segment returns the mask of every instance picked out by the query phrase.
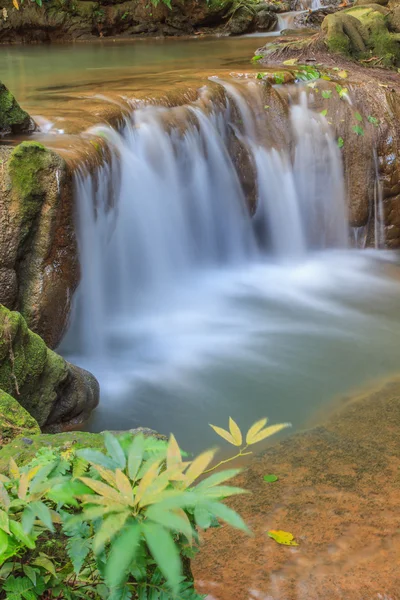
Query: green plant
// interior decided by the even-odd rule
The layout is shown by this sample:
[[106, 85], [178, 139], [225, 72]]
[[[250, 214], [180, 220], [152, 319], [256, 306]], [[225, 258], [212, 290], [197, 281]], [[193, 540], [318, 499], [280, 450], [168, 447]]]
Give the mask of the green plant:
[[197, 549], [198, 534], [196, 528], [207, 529], [219, 518], [246, 532], [247, 527], [239, 516], [220, 501], [243, 490], [223, 484], [240, 471], [236, 469], [216, 473], [198, 482], [214, 458], [215, 451], [205, 452], [190, 462], [185, 461], [173, 435], [168, 443], [141, 435], [118, 438], [105, 433], [106, 453], [91, 449], [76, 451], [69, 447], [64, 451], [42, 449], [29, 465], [20, 469], [11, 460], [8, 478], [2, 474], [0, 481], [0, 597], [9, 600], [35, 600], [39, 598], [87, 598], [116, 600], [134, 598], [142, 600], [193, 600], [201, 598], [195, 592], [190, 578], [182, 572], [181, 557], [191, 556]]

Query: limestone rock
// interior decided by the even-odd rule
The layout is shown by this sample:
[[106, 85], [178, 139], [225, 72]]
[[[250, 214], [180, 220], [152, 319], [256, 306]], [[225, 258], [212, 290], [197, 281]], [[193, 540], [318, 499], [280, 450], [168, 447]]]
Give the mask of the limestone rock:
[[41, 432], [38, 424], [34, 418], [12, 397], [0, 389], [0, 448], [11, 441], [16, 437], [20, 435], [28, 436], [38, 434]]
[[20, 404], [35, 418], [41, 428], [46, 431], [55, 432], [84, 423], [98, 402], [99, 396], [99, 387], [95, 378], [89, 373], [70, 364], [46, 346], [44, 342], [39, 336], [28, 329], [26, 322], [19, 313], [11, 311], [0, 305], [0, 388], [17, 399]]

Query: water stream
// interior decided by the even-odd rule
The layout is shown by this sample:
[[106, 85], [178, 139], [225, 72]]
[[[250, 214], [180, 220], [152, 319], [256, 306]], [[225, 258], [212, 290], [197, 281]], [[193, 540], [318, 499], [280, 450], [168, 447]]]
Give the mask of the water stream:
[[[225, 89], [226, 101], [222, 104], [206, 102], [207, 90], [197, 104], [173, 109], [153, 106], [134, 111], [119, 133], [104, 126], [96, 131], [108, 139], [113, 158], [94, 174], [78, 173], [76, 183], [79, 240], [83, 279], [76, 298], [74, 318], [62, 350], [71, 360], [95, 373], [101, 383], [102, 399], [90, 425], [93, 431], [147, 426], [166, 433], [174, 431], [184, 447], [196, 451], [216, 441], [207, 423], [225, 424], [230, 414], [244, 427], [266, 414], [274, 421], [292, 421], [295, 427], [304, 427], [321, 407], [327, 407], [334, 397], [398, 370], [400, 321], [400, 283], [394, 255], [382, 252], [350, 250], [341, 159], [325, 119], [308, 108], [305, 94], [292, 107], [290, 117], [291, 145], [271, 148], [265, 141], [271, 123], [256, 118], [262, 99], [259, 86], [254, 82], [238, 84], [217, 80]], [[257, 209], [251, 217], [231, 152], [230, 136], [234, 135], [251, 155], [257, 183]]]

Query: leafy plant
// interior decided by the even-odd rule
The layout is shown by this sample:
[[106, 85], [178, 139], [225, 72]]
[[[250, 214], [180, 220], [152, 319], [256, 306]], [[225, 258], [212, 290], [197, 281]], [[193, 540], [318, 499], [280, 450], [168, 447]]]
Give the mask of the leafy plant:
[[245, 443], [243, 441], [243, 436], [241, 431], [236, 422], [230, 416], [229, 421], [229, 431], [211, 424], [210, 427], [221, 437], [231, 444], [240, 448], [237, 454], [227, 459], [223, 460], [205, 472], [207, 473], [218, 468], [222, 465], [237, 459], [241, 457], [253, 454], [252, 451], [247, 452], [247, 448], [262, 441], [286, 428], [291, 427], [291, 423], [283, 423], [265, 427], [268, 422], [268, 418], [263, 418], [252, 425], [246, 434]]
[[359, 136], [364, 136], [364, 129], [359, 125], [355, 125], [357, 126], [353, 126], [352, 130]]
[[307, 65], [301, 65], [298, 70], [295, 71], [295, 76], [298, 81], [310, 81], [321, 78], [320, 77], [320, 72], [314, 67]]
[[35, 600], [43, 597], [73, 600], [83, 598], [117, 600], [135, 598], [142, 600], [199, 600], [191, 581], [182, 574], [181, 557], [192, 556], [197, 549], [198, 529], [206, 529], [220, 519], [244, 531], [249, 531], [240, 516], [220, 501], [243, 490], [223, 484], [241, 471], [233, 469], [216, 473], [199, 481], [215, 457], [215, 450], [204, 452], [192, 461], [185, 461], [173, 434], [168, 442], [142, 436], [123, 436], [119, 439], [107, 433], [105, 437], [106, 453], [90, 448], [76, 451], [71, 448], [64, 450], [42, 449], [29, 465], [20, 469], [11, 459], [8, 477], [0, 475], [0, 597], [9, 600]]

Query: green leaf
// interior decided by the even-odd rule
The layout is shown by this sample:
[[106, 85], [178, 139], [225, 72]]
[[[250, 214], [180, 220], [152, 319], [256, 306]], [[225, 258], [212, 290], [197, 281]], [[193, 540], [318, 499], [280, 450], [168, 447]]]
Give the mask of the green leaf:
[[21, 522], [24, 532], [29, 535], [32, 531], [35, 522], [36, 516], [34, 512], [29, 505], [22, 513]]
[[112, 543], [106, 566], [105, 577], [106, 582], [109, 587], [114, 588], [120, 586], [122, 582], [126, 580], [128, 576], [130, 567], [138, 550], [141, 533], [141, 526], [137, 523], [133, 523], [124, 529], [116, 539]]
[[102, 552], [106, 544], [112, 540], [124, 526], [127, 519], [129, 515], [129, 511], [127, 511], [123, 513], [112, 514], [104, 519], [102, 524], [100, 528], [97, 532], [94, 538], [93, 543], [93, 550], [96, 555]]
[[204, 479], [194, 488], [197, 492], [220, 484], [234, 477], [240, 473], [243, 469], [229, 469], [217, 472]]
[[55, 567], [52, 561], [46, 556], [42, 554], [41, 554], [31, 563], [42, 568], [49, 573], [54, 576], [56, 576], [56, 572]]
[[34, 586], [36, 586], [37, 577], [37, 573], [35, 569], [28, 565], [23, 565], [23, 570], [24, 574], [28, 577]]
[[50, 531], [54, 531], [54, 529], [51, 514], [49, 508], [42, 502], [38, 501], [36, 502], [32, 502], [29, 506], [36, 516]]
[[364, 136], [364, 132], [363, 128], [359, 125], [355, 125], [357, 126], [353, 126], [352, 130], [359, 136]]
[[35, 543], [32, 538], [25, 533], [22, 526], [19, 522], [11, 520], [10, 523], [10, 530], [13, 535], [21, 542], [30, 549], [35, 549]]
[[169, 532], [161, 526], [151, 523], [145, 523], [142, 527], [145, 538], [150, 551], [154, 559], [173, 590], [176, 591], [179, 584], [181, 572], [181, 563], [178, 548]]
[[342, 137], [339, 137], [337, 140], [337, 144], [339, 148], [342, 148], [344, 145], [344, 141]]
[[91, 546], [91, 540], [83, 538], [78, 536], [74, 536], [68, 540], [67, 545], [67, 551], [68, 555], [71, 560], [74, 570], [75, 574], [78, 576], [81, 570], [85, 560], [90, 550]]
[[8, 547], [9, 543], [9, 537], [7, 533], [5, 531], [1, 530], [0, 531], [0, 561], [1, 559], [1, 555], [4, 554]]
[[368, 116], [367, 119], [370, 123], [376, 126], [379, 126], [379, 121], [376, 117], [370, 116]]
[[332, 94], [332, 91], [330, 90], [322, 90], [322, 97], [326, 99], [327, 99], [331, 98]]
[[[122, 587], [110, 590], [110, 594], [107, 596], [107, 600], [131, 600], [132, 596], [132, 594], [128, 587], [125, 585]], [[146, 598], [147, 600], [147, 595]]]
[[325, 117], [327, 116], [327, 111], [328, 113], [327, 109], [325, 109], [321, 111], [320, 114]]
[[359, 112], [356, 112], [354, 115], [355, 118], [360, 122], [364, 121], [363, 120], [363, 118]]
[[207, 503], [207, 507], [212, 515], [224, 521], [228, 524], [234, 527], [247, 533], [249, 533], [249, 529], [242, 519], [235, 511], [223, 504], [219, 502], [211, 502]]
[[89, 494], [94, 495], [94, 491], [80, 481], [74, 480], [67, 480], [66, 482], [55, 485], [47, 494], [47, 497], [54, 502], [61, 505], [78, 506], [77, 497]]
[[258, 72], [256, 77], [257, 79], [262, 80], [265, 75], [265, 73]]
[[113, 459], [99, 451], [91, 449], [84, 449], [77, 451], [77, 456], [81, 457], [90, 463], [99, 465], [109, 469], [114, 470], [119, 466]]
[[195, 507], [194, 514], [194, 518], [198, 527], [205, 530], [208, 529], [211, 525], [212, 520], [212, 516], [208, 510], [200, 505]]
[[262, 59], [263, 57], [263, 55], [256, 55], [252, 58], [252, 62], [256, 62]]
[[7, 579], [7, 578], [13, 570], [14, 568], [14, 563], [12, 562], [7, 562], [2, 565], [0, 569], [0, 579]]
[[107, 430], [104, 434], [104, 439], [106, 448], [109, 454], [116, 464], [118, 468], [123, 470], [126, 465], [126, 459], [125, 454], [119, 442], [116, 437], [109, 432]]
[[153, 504], [146, 512], [146, 519], [154, 522], [167, 528], [184, 534], [189, 539], [191, 539], [193, 534], [192, 528], [188, 519], [187, 520], [180, 515], [171, 511], [161, 510], [157, 504]]
[[267, 483], [272, 483], [278, 481], [279, 478], [276, 475], [270, 474], [263, 476], [264, 481], [269, 482]]
[[10, 533], [9, 528], [9, 518], [6, 512], [0, 509], [0, 529], [5, 531], [6, 533]]
[[140, 434], [135, 436], [129, 449], [128, 454], [128, 475], [133, 482], [135, 480], [140, 467], [142, 463], [144, 451], [144, 435]]

